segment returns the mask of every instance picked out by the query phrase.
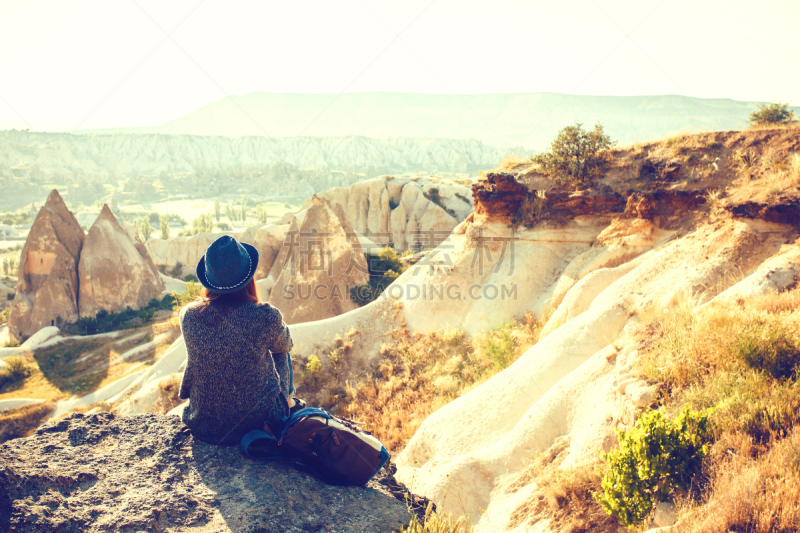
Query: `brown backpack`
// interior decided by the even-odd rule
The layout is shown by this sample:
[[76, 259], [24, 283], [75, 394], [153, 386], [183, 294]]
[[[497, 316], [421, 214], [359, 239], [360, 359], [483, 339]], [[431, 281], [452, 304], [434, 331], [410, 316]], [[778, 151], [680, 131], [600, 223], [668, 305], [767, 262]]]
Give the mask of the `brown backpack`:
[[264, 431], [254, 430], [245, 435], [241, 441], [242, 448], [247, 455], [257, 459], [290, 461], [303, 466], [328, 483], [364, 485], [380, 470], [389, 458], [389, 453], [380, 441], [368, 432], [358, 428], [354, 422], [344, 418], [336, 417], [319, 408], [305, 408], [288, 417], [277, 431], [265, 423]]

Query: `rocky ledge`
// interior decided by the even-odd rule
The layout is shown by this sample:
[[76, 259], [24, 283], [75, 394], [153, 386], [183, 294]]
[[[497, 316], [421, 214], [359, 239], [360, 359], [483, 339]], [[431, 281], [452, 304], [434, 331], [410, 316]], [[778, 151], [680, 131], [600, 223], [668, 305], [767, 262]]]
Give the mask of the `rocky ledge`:
[[245, 457], [237, 447], [218, 447], [195, 440], [177, 416], [147, 414], [119, 417], [105, 412], [88, 416], [78, 414], [41, 428], [31, 437], [12, 440], [0, 446], [0, 531], [27, 532], [98, 532], [181, 531], [292, 532], [356, 532], [397, 531], [412, 519], [398, 485], [385, 469], [366, 487], [333, 487], [282, 463], [261, 463]]

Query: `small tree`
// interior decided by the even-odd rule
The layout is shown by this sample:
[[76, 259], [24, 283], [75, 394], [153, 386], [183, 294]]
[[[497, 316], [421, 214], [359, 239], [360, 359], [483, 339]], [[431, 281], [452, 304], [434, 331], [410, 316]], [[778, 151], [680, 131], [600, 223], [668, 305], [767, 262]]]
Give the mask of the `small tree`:
[[267, 224], [268, 218], [268, 214], [266, 206], [262, 204], [262, 205], [257, 206], [256, 211], [258, 222], [262, 224]]
[[213, 232], [214, 226], [212, 213], [203, 213], [196, 218], [193, 222], [193, 233], [209, 233]]
[[219, 222], [221, 217], [221, 206], [218, 198], [215, 198], [214, 203], [214, 210], [215, 218], [216, 222]]
[[247, 213], [247, 205], [248, 207], [247, 199], [244, 195], [243, 197], [242, 195], [240, 203], [241, 207], [241, 221], [244, 222], [246, 221]]
[[161, 234], [161, 239], [165, 240], [169, 239], [170, 228], [169, 227], [170, 216], [166, 214], [159, 215], [159, 223]]
[[752, 112], [749, 118], [752, 125], [758, 125], [780, 123], [792, 120], [793, 116], [793, 112], [788, 110], [788, 104], [777, 102], [775, 103], [758, 105], [758, 109]]
[[153, 229], [150, 223], [149, 217], [144, 217], [139, 219], [136, 225], [141, 238], [144, 243], [152, 236]]
[[546, 174], [567, 182], [585, 182], [599, 178], [607, 168], [610, 162], [610, 155], [607, 151], [616, 144], [604, 131], [601, 124], [597, 123], [592, 131], [583, 130], [581, 122], [561, 129], [550, 147], [550, 151], [533, 157], [532, 161], [538, 164]]
[[10, 268], [9, 262], [7, 258], [4, 258], [3, 261], [3, 271], [5, 275], [5, 276], [9, 276]]
[[230, 201], [226, 204], [226, 214], [231, 222], [235, 222], [237, 220], [236, 211], [233, 203], [232, 200], [228, 200]]
[[201, 293], [203, 287], [200, 283], [193, 281], [188, 281], [183, 292], [172, 291], [171, 295], [175, 302], [174, 309], [179, 309], [188, 303], [196, 299]]

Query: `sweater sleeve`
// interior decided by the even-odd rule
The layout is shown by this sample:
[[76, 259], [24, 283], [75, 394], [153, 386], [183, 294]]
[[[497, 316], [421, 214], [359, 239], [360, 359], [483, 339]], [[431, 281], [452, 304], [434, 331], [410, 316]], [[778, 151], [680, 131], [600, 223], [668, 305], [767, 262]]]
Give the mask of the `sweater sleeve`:
[[290, 354], [286, 353], [273, 353], [272, 355], [276, 371], [280, 379], [281, 385], [281, 391], [288, 399], [295, 391], [293, 380], [293, 374], [291, 366]]
[[[187, 361], [179, 391], [179, 399], [189, 399], [192, 385], [192, 377], [194, 366], [192, 359], [188, 357], [188, 349], [187, 352]], [[183, 323], [185, 315], [186, 307], [184, 307], [179, 314], [179, 324], [183, 334]]]
[[180, 386], [179, 395], [179, 399], [189, 399], [190, 395], [191, 387], [192, 383], [191, 374], [191, 369], [194, 366], [187, 362], [187, 366], [184, 372], [183, 378]]
[[285, 323], [279, 310], [270, 306], [266, 325], [267, 331], [267, 348], [271, 351], [276, 371], [280, 379], [280, 389], [288, 399], [294, 391], [290, 354], [293, 344], [288, 326]]
[[288, 326], [285, 323], [279, 310], [270, 306], [270, 312], [268, 318], [268, 323], [266, 324], [267, 332], [267, 349], [274, 353], [289, 353], [293, 346], [293, 344]]

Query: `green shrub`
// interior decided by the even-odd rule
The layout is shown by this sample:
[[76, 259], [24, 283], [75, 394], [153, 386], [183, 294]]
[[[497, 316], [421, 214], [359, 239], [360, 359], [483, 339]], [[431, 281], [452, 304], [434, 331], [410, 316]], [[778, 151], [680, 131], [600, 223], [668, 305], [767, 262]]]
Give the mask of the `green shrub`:
[[487, 335], [483, 352], [486, 357], [491, 361], [497, 370], [502, 370], [506, 368], [513, 359], [516, 344], [513, 338], [510, 323], [492, 332]]
[[30, 367], [22, 357], [10, 357], [5, 360], [7, 367], [0, 372], [0, 393], [4, 392], [21, 384], [25, 379], [31, 375], [31, 371]]
[[582, 128], [582, 124], [578, 123], [562, 129], [551, 144], [549, 152], [537, 155], [532, 158], [533, 162], [538, 164], [545, 173], [564, 182], [572, 183], [577, 182], [586, 182], [600, 177], [608, 167], [611, 159], [608, 150], [616, 144], [604, 131], [601, 124], [596, 124], [594, 130], [587, 131]]
[[318, 356], [312, 353], [309, 357], [307, 362], [305, 366], [307, 371], [312, 375], [317, 373], [322, 370], [322, 365], [320, 360]]
[[746, 324], [738, 333], [731, 346], [731, 351], [735, 357], [753, 369], [764, 372], [775, 378], [792, 378], [796, 376], [798, 365], [800, 361], [800, 346], [795, 338], [783, 327], [778, 324], [771, 324], [761, 320], [755, 320]]
[[522, 225], [529, 228], [533, 227], [539, 220], [546, 207], [546, 195], [545, 191], [535, 191], [528, 194], [519, 207], [512, 220], [512, 224], [516, 226]]
[[203, 288], [199, 282], [190, 279], [186, 284], [184, 291], [179, 293], [176, 291], [172, 291], [171, 296], [175, 302], [174, 309], [179, 309], [188, 303], [196, 299], [200, 294]]
[[365, 305], [374, 300], [403, 272], [409, 267], [402, 261], [396, 250], [387, 245], [376, 254], [365, 254], [369, 275], [369, 281], [366, 285], [350, 288], [350, 299], [360, 305]]
[[782, 104], [778, 102], [769, 104], [759, 104], [757, 110], [752, 112], [749, 118], [751, 124], [756, 125], [770, 124], [786, 122], [792, 120], [793, 116], [793, 112], [788, 110], [788, 104]]
[[619, 433], [619, 448], [603, 455], [607, 468], [602, 481], [603, 495], [595, 494], [595, 499], [624, 525], [631, 526], [641, 523], [649, 516], [656, 503], [669, 497], [675, 488], [686, 485], [691, 477], [698, 469], [702, 460], [708, 453], [711, 440], [710, 417], [712, 411], [694, 412], [685, 407], [675, 420], [671, 421], [659, 411], [650, 411], [641, 415], [631, 430]]
[[74, 324], [68, 325], [61, 329], [67, 333], [77, 335], [86, 335], [107, 332], [139, 326], [152, 320], [157, 311], [171, 310], [173, 300], [171, 296], [165, 296], [162, 300], [151, 299], [145, 307], [135, 310], [129, 307], [125, 310], [120, 312], [108, 312], [104, 310], [98, 311], [94, 317], [83, 317]]

